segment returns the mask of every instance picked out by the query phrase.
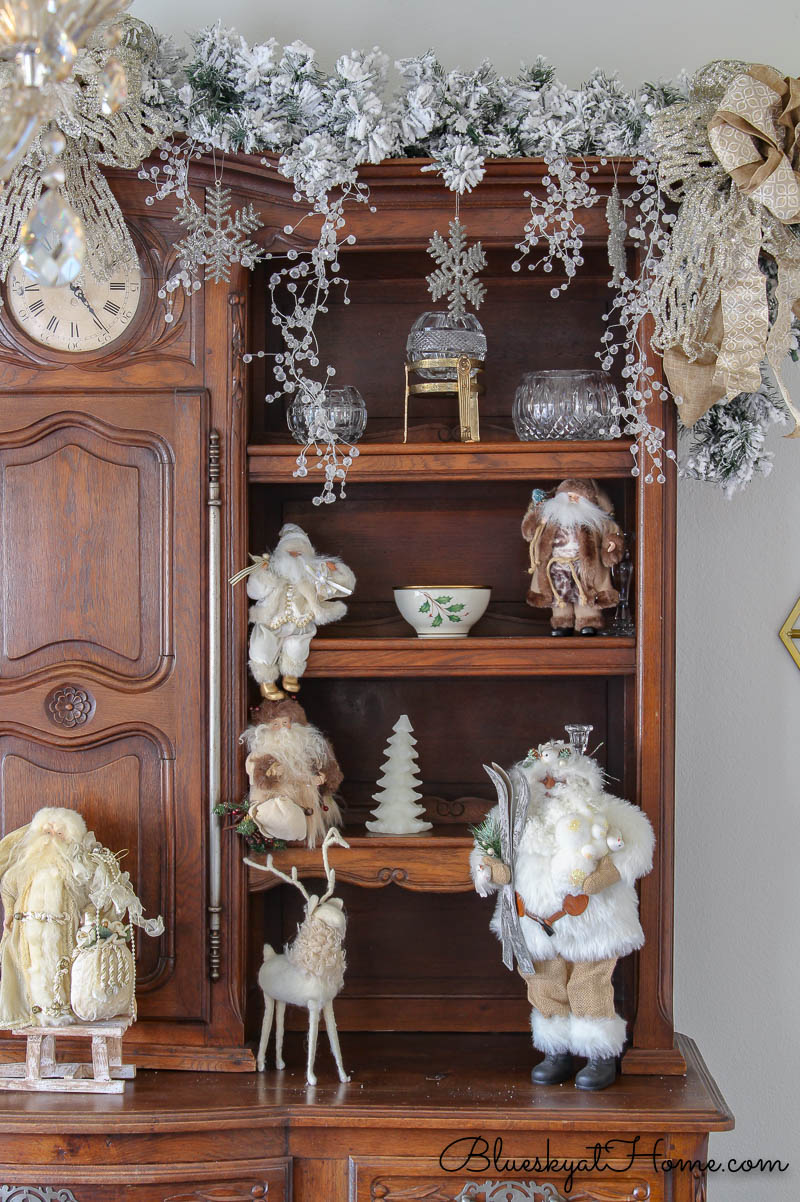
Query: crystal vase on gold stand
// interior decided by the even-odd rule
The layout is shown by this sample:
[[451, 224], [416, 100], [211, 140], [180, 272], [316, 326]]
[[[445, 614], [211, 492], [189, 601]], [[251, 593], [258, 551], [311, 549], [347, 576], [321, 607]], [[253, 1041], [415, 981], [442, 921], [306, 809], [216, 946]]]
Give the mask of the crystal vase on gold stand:
[[[457, 394], [459, 405], [459, 429], [461, 442], [480, 442], [478, 395], [484, 390], [480, 375], [484, 366], [480, 360], [461, 354], [456, 358], [448, 357], [421, 359], [405, 364], [404, 430], [403, 442], [408, 442], [408, 426], [409, 398], [413, 396], [437, 394]], [[412, 384], [412, 375], [429, 376]], [[430, 379], [431, 372], [441, 373], [442, 378]]]

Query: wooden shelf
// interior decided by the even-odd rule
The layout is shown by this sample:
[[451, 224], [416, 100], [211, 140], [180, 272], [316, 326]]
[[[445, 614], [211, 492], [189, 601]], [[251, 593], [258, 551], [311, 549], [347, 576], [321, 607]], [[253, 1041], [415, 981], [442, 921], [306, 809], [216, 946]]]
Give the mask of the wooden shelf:
[[[355, 1033], [342, 1035], [343, 1059], [354, 1080], [342, 1088], [321, 1037], [317, 1061], [318, 1085], [311, 1091], [304, 1080], [304, 1033], [286, 1033], [286, 1071], [276, 1072], [271, 1055], [263, 1074], [139, 1073], [112, 1106], [95, 1104], [86, 1097], [35, 1095], [0, 1094], [0, 1119], [5, 1141], [6, 1172], [27, 1172], [27, 1180], [41, 1179], [43, 1138], [59, 1142], [56, 1163], [61, 1180], [87, 1182], [80, 1196], [100, 1197], [90, 1185], [111, 1178], [103, 1197], [126, 1196], [120, 1173], [131, 1166], [139, 1193], [127, 1188], [127, 1197], [168, 1196], [147, 1188], [158, 1167], [176, 1179], [193, 1156], [196, 1169], [192, 1184], [248, 1172], [253, 1179], [260, 1159], [285, 1152], [288, 1127], [295, 1156], [313, 1140], [315, 1158], [325, 1151], [329, 1174], [339, 1152], [343, 1179], [379, 1147], [381, 1156], [406, 1157], [406, 1175], [420, 1169], [407, 1144], [420, 1127], [431, 1132], [427, 1154], [433, 1167], [445, 1145], [465, 1132], [503, 1132], [508, 1154], [533, 1155], [532, 1132], [554, 1136], [553, 1154], [561, 1153], [571, 1132], [579, 1132], [574, 1158], [586, 1157], [587, 1136], [620, 1134], [732, 1130], [733, 1116], [692, 1041], [678, 1034], [675, 1051], [686, 1059], [686, 1077], [626, 1076], [628, 1053], [623, 1061], [623, 1074], [609, 1090], [587, 1094], [572, 1087], [532, 1086], [529, 1069], [537, 1058], [528, 1034], [496, 1034], [488, 1030], [478, 1033]], [[622, 1181], [618, 1190], [599, 1192], [600, 1174], [594, 1176], [595, 1193], [574, 1196], [623, 1200], [631, 1195]], [[313, 1197], [329, 1201], [356, 1195], [321, 1188]], [[644, 1139], [635, 1163], [642, 1165], [651, 1142]], [[151, 1160], [141, 1168], [143, 1140]], [[654, 1186], [651, 1196], [653, 1201], [666, 1195]], [[114, 1138], [114, 1158], [109, 1154], [109, 1135]], [[229, 1186], [227, 1196], [242, 1197]]]
[[327, 678], [347, 677], [354, 678], [460, 676], [630, 676], [636, 672], [636, 648], [634, 638], [601, 637], [590, 638], [577, 636], [558, 639], [546, 635], [533, 637], [515, 636], [493, 638], [469, 636], [465, 639], [428, 640], [414, 637], [376, 638], [319, 637], [314, 640], [305, 676]]
[[[569, 476], [596, 475], [603, 477], [629, 477], [633, 463], [629, 439], [597, 441], [495, 442], [463, 443], [363, 443], [348, 473], [351, 481], [428, 481], [445, 480], [557, 478]], [[299, 450], [298, 444], [267, 444], [250, 444], [248, 448], [248, 477], [251, 483], [316, 483], [314, 469], [302, 481], [292, 476], [293, 465]]]
[[[453, 824], [434, 827], [432, 831], [420, 836], [370, 836], [365, 833], [351, 834], [346, 828], [343, 832], [350, 849], [330, 848], [329, 861], [336, 871], [337, 881], [369, 888], [380, 888], [392, 884], [417, 892], [467, 892], [473, 889], [469, 868], [469, 856], [473, 841], [466, 828]], [[276, 867], [287, 873], [294, 864], [301, 878], [324, 878], [320, 850], [292, 846], [274, 853], [273, 859]], [[248, 868], [248, 888], [250, 892], [266, 891], [281, 883], [278, 878], [254, 868]], [[255, 853], [248, 857], [262, 864], [266, 856]]]

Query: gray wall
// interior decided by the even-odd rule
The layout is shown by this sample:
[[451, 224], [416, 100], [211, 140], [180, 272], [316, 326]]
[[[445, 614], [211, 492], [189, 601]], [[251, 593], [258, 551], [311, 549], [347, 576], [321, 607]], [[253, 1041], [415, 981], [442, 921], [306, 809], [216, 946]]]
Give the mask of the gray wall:
[[[797, 1014], [799, 989], [796, 870], [800, 860], [799, 741], [800, 675], [776, 633], [800, 593], [800, 443], [775, 439], [775, 472], [731, 502], [704, 485], [681, 483], [679, 521], [676, 977], [675, 1000], [677, 1027], [695, 1038], [738, 1119], [735, 1133], [711, 1137], [711, 1154], [716, 1157], [800, 1159], [800, 1045]], [[779, 0], [759, 9], [712, 0], [676, 0], [657, 9], [638, 0], [574, 0], [568, 4], [494, 0], [483, 10], [457, 0], [277, 1], [263, 8], [252, 0], [174, 0], [169, 7], [152, 0], [134, 0], [132, 13], [179, 37], [220, 15], [251, 39], [305, 40], [316, 49], [324, 66], [348, 49], [378, 44], [395, 58], [433, 48], [447, 66], [474, 66], [484, 55], [507, 73], [542, 53], [554, 63], [565, 82], [578, 84], [594, 66], [619, 70], [627, 84], [673, 75], [720, 56], [767, 62], [789, 73], [800, 69], [790, 52], [800, 44], [800, 8], [791, 0]], [[724, 1174], [710, 1180], [709, 1202], [795, 1202], [800, 1172], [796, 1162], [789, 1173], [764, 1177]], [[800, 372], [791, 375], [794, 395], [800, 400]]]

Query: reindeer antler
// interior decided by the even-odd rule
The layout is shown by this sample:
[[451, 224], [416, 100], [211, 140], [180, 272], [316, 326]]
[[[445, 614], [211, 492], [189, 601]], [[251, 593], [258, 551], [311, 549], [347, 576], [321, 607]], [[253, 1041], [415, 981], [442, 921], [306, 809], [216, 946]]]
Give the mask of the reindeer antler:
[[336, 844], [349, 850], [349, 845], [341, 835], [337, 828], [331, 827], [326, 834], [321, 847], [324, 869], [328, 887], [321, 898], [311, 897], [299, 880], [296, 866], [292, 866], [289, 876], [274, 867], [272, 853], [268, 854], [265, 866], [244, 856], [243, 862], [249, 866], [265, 872], [271, 872], [283, 881], [296, 887], [301, 893], [307, 904], [309, 915], [319, 905], [332, 896], [335, 886], [335, 870], [329, 867], [328, 850], [331, 844]]
[[309, 895], [305, 888], [299, 880], [296, 866], [292, 866], [290, 876], [284, 873], [274, 867], [272, 853], [268, 854], [266, 864], [262, 865], [253, 861], [247, 857], [243, 857], [243, 862], [249, 866], [265, 872], [271, 872], [286, 883], [292, 885], [298, 889], [305, 900], [307, 904], [310, 899]]
[[322, 856], [326, 879], [328, 884], [327, 890], [319, 900], [318, 904], [325, 902], [334, 892], [336, 878], [334, 869], [329, 867], [328, 854], [329, 848], [333, 843], [348, 850], [350, 845], [346, 842], [337, 828], [331, 827], [325, 835], [322, 845]]

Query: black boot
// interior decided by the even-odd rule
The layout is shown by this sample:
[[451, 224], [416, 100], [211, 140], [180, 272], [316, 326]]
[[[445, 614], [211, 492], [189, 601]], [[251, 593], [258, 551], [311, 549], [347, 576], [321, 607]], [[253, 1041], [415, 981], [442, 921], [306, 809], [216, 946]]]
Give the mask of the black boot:
[[568, 1052], [562, 1053], [548, 1053], [543, 1060], [531, 1070], [531, 1079], [534, 1084], [551, 1085], [559, 1084], [571, 1079], [574, 1074], [573, 1056]]
[[551, 636], [561, 637], [570, 636], [574, 633], [573, 632], [572, 628], [562, 627], [555, 627], [551, 629]]
[[590, 626], [585, 626], [580, 629], [579, 633], [583, 636], [596, 636], [598, 632], [597, 628]]
[[587, 1090], [603, 1090], [614, 1083], [617, 1073], [616, 1056], [590, 1059], [584, 1068], [579, 1071], [575, 1078], [575, 1086], [580, 1089]]

